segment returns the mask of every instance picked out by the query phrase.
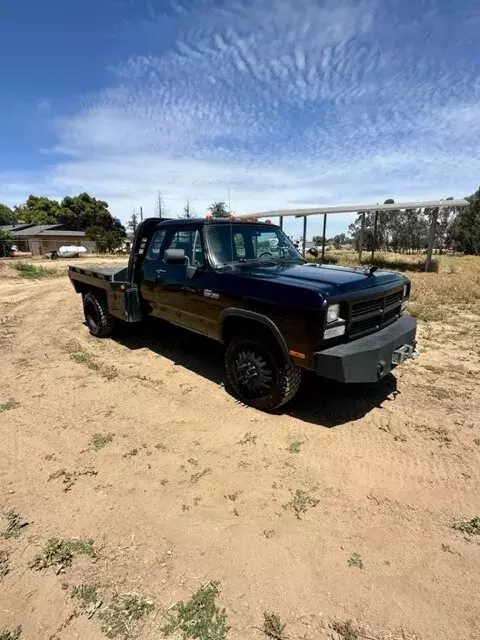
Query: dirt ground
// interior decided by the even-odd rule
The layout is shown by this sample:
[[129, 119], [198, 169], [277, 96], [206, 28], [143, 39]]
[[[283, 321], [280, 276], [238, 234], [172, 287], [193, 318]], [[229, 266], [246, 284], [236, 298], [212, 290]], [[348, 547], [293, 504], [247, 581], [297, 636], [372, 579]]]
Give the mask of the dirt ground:
[[[101, 610], [113, 598], [133, 594], [148, 601], [149, 612], [137, 622], [131, 616], [117, 637], [160, 640], [167, 610], [179, 600], [187, 601], [202, 584], [219, 581], [219, 605], [226, 608], [230, 640], [265, 639], [263, 612], [275, 612], [287, 626], [279, 638], [310, 640], [369, 638], [373, 639], [472, 640], [480, 638], [480, 536], [455, 529], [452, 523], [480, 516], [480, 317], [478, 307], [458, 304], [442, 321], [420, 322], [419, 345], [423, 356], [374, 387], [343, 387], [308, 378], [296, 403], [272, 416], [239, 405], [223, 388], [222, 351], [216, 345], [160, 323], [150, 324], [141, 334], [126, 330], [117, 339], [99, 340], [90, 336], [83, 322], [81, 302], [66, 277], [27, 280], [5, 267], [0, 272], [0, 509], [18, 512], [21, 521], [17, 537], [0, 538], [0, 630], [21, 626], [24, 640], [103, 639]], [[37, 570], [29, 566], [49, 538], [93, 540], [94, 555], [76, 555], [72, 562]], [[88, 610], [70, 593], [78, 585], [94, 585], [103, 596]], [[413, 281], [423, 293], [430, 274], [416, 274]], [[447, 285], [452, 292], [462, 284], [453, 271]], [[480, 298], [480, 258], [475, 282]], [[352, 620], [351, 636], [340, 623]], [[0, 532], [9, 522], [0, 516]]]

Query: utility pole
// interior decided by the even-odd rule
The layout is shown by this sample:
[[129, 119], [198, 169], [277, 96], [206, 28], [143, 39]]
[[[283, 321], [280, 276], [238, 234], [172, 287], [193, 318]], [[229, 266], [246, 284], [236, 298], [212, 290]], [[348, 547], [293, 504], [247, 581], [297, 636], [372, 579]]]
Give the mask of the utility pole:
[[325, 212], [324, 216], [323, 225], [322, 249], [321, 256], [323, 261], [325, 255], [326, 235], [327, 218], [327, 214]]
[[305, 257], [306, 251], [306, 246], [307, 226], [307, 216], [303, 216], [303, 232], [302, 249], [302, 253], [303, 257]]
[[143, 223], [143, 208], [144, 207], [140, 206], [140, 219]]
[[365, 226], [365, 214], [364, 211], [361, 215], [361, 228], [359, 242], [359, 261], [361, 264], [362, 258], [363, 245], [363, 241]]
[[374, 215], [374, 222], [373, 241], [371, 255], [371, 262], [373, 263], [376, 248], [377, 240], [377, 233], [378, 219], [379, 213], [377, 210]]
[[438, 215], [439, 208], [435, 207], [432, 211], [431, 225], [430, 227], [427, 253], [425, 265], [425, 270], [427, 273], [430, 269], [431, 262], [434, 245], [435, 240]]
[[229, 213], [231, 213], [231, 206], [230, 191], [230, 187], [228, 187], [228, 201]]

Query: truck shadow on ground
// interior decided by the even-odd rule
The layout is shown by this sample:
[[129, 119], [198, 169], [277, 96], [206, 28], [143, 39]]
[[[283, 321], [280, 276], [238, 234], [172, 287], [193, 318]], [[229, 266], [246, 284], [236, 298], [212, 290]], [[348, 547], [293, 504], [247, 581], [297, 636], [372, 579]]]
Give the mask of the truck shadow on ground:
[[[279, 415], [285, 414], [316, 425], [330, 428], [360, 419], [376, 407], [381, 407], [385, 401], [393, 401], [398, 392], [395, 376], [389, 374], [381, 382], [371, 385], [344, 385], [320, 378], [306, 371], [300, 392], [293, 402], [275, 412]], [[123, 346], [133, 350], [145, 348], [219, 385], [226, 384], [223, 365], [223, 346], [216, 342], [156, 319], [150, 319], [141, 326], [125, 327], [114, 339]]]

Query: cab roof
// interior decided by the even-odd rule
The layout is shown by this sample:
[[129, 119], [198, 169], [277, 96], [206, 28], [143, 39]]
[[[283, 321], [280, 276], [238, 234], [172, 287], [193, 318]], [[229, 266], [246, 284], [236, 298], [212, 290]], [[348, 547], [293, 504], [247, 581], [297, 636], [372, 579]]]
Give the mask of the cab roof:
[[269, 222], [265, 222], [254, 219], [248, 220], [250, 219], [228, 218], [191, 218], [187, 219], [183, 218], [164, 218], [160, 219], [154, 218], [149, 218], [150, 221], [156, 220], [160, 224], [167, 227], [172, 226], [178, 227], [179, 226], [204, 225], [221, 224], [243, 225], [250, 224], [268, 226], [277, 226]]

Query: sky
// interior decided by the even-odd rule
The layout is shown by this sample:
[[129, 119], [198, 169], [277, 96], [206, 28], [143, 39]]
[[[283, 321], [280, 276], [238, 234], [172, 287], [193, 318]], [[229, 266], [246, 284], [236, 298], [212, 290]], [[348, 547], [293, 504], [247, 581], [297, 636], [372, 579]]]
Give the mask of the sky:
[[[112, 213], [126, 222], [136, 207], [152, 216], [159, 190], [171, 216], [179, 215], [188, 197], [193, 211], [202, 216], [211, 202], [231, 198], [231, 208], [238, 214], [282, 208], [381, 202], [392, 196], [396, 201], [466, 196], [480, 185], [480, 3], [476, 0], [48, 0], [0, 0], [0, 203], [19, 204], [31, 193], [59, 199], [85, 191], [108, 202]], [[345, 230], [355, 216], [343, 214], [328, 217], [328, 237]], [[309, 219], [309, 234], [321, 232], [321, 218]], [[284, 228], [291, 234], [300, 230], [300, 223], [289, 218]]]

